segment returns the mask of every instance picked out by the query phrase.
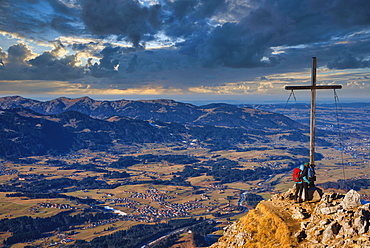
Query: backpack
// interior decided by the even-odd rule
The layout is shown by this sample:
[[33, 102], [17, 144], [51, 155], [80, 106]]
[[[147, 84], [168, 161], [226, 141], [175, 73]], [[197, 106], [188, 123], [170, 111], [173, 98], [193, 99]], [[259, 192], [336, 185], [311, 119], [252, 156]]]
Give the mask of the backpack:
[[295, 168], [293, 171], [292, 177], [293, 181], [297, 182], [301, 182], [302, 180], [300, 178], [301, 170], [299, 168]]
[[315, 172], [313, 168], [308, 168], [308, 177], [311, 178], [315, 176]]
[[315, 181], [315, 169], [313, 167], [309, 167], [308, 169], [308, 173], [307, 176], [310, 182], [311, 181]]

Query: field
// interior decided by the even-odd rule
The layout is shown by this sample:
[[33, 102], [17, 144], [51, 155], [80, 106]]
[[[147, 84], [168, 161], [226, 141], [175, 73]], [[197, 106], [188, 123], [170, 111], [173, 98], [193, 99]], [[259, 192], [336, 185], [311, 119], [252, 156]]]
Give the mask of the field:
[[[70, 199], [92, 199], [101, 207], [107, 206], [122, 213], [129, 214], [130, 218], [118, 214], [116, 219], [96, 224], [86, 223], [75, 226], [73, 232], [53, 232], [50, 237], [38, 239], [26, 244], [45, 247], [55, 242], [59, 244], [67, 237], [74, 241], [82, 239], [87, 241], [141, 224], [153, 224], [181, 218], [200, 217], [219, 221], [221, 227], [245, 214], [238, 206], [241, 195], [244, 192], [261, 196], [266, 200], [274, 193], [284, 192], [293, 186], [289, 164], [295, 160], [306, 161], [308, 156], [297, 154], [291, 154], [287, 148], [294, 147], [307, 148], [309, 144], [303, 144], [293, 141], [288, 144], [280, 144], [278, 137], [275, 144], [261, 144], [257, 147], [246, 146], [238, 150], [210, 151], [204, 148], [193, 148], [181, 149], [174, 145], [152, 144], [140, 145], [130, 149], [124, 148], [122, 153], [94, 152], [87, 150], [79, 150], [77, 155], [21, 158], [18, 162], [1, 161], [6, 170], [17, 170], [15, 174], [0, 176], [0, 184], [33, 185], [38, 181], [47, 180], [69, 179], [77, 182], [90, 177], [105, 183], [105, 187], [90, 188], [74, 184], [64, 188], [62, 192], [65, 198], [47, 198], [37, 199], [25, 196], [6, 197], [14, 191], [0, 192], [0, 219], [11, 219], [24, 216], [44, 218], [53, 216], [66, 211], [72, 211], [75, 215], [91, 208], [98, 212], [97, 208]], [[315, 151], [323, 155], [323, 159], [316, 162], [317, 184], [347, 179], [369, 178], [370, 172], [367, 161], [368, 141], [360, 137], [347, 140], [346, 149], [337, 149], [339, 147], [317, 146]], [[212, 170], [212, 164], [218, 161], [237, 164], [232, 170], [243, 171], [268, 168], [275, 172], [269, 178], [221, 183], [208, 172]], [[149, 154], [154, 156], [179, 155], [198, 160], [191, 164], [170, 162], [164, 159], [153, 162], [142, 162], [123, 168], [111, 168], [109, 164], [125, 157], [138, 157]], [[180, 178], [185, 168], [191, 166], [195, 171], [206, 168], [208, 171], [195, 176], [186, 177], [177, 185], [173, 183], [158, 183], [154, 184], [149, 182], [169, 182], [176, 177]], [[108, 172], [130, 173], [130, 178], [106, 178]], [[63, 164], [72, 164], [76, 162], [83, 166], [76, 169], [64, 169]], [[89, 164], [93, 164], [103, 171], [80, 169]], [[2, 232], [0, 236], [0, 242], [10, 237], [10, 232]], [[370, 195], [370, 189], [364, 187], [358, 191], [363, 195]], [[19, 243], [13, 247], [21, 247], [27, 243]], [[241, 206], [251, 206], [246, 201]], [[60, 161], [52, 165], [50, 161]], [[335, 141], [334, 135], [328, 138]], [[110, 189], [109, 185], [118, 185]], [[43, 179], [37, 179], [41, 174]]]

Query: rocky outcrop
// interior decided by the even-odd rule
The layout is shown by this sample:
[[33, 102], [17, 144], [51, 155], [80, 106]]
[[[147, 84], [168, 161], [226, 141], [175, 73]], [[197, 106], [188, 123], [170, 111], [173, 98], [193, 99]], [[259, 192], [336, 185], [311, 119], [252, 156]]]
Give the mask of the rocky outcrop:
[[362, 205], [360, 201], [360, 196], [356, 191], [352, 190], [345, 194], [333, 193], [325, 193], [319, 198], [314, 198], [308, 201], [299, 204], [294, 202], [292, 198], [294, 190], [292, 189], [285, 193], [273, 196], [270, 200], [260, 202], [257, 207], [239, 220], [226, 228], [224, 235], [212, 247], [228, 248], [235, 247], [302, 247], [321, 248], [328, 247], [332, 248], [341, 247], [370, 247], [370, 234], [369, 230], [370, 212], [370, 203]]

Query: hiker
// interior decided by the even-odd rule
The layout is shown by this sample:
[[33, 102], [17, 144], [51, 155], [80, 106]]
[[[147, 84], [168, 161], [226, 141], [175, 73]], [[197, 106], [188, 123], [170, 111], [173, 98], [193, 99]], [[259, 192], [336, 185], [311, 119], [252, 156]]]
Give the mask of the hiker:
[[[296, 184], [296, 190], [295, 194], [294, 199], [296, 203], [301, 203], [302, 201], [302, 197], [303, 189], [305, 192], [305, 198], [304, 198], [307, 202], [308, 198], [308, 186], [310, 183], [310, 182], [307, 177], [309, 164], [310, 163], [306, 162], [303, 164], [299, 166], [301, 167], [297, 168], [296, 168], [294, 173], [297, 173], [298, 171], [296, 169], [300, 169], [299, 170], [299, 176], [295, 176], [299, 178], [295, 179], [293, 178]], [[293, 175], [294, 178], [294, 174], [293, 173]]]

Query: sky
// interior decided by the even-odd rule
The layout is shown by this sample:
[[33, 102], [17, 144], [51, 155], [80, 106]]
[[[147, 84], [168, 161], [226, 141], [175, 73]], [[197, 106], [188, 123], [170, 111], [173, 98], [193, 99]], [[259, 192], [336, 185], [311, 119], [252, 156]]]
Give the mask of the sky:
[[[291, 0], [0, 0], [0, 97], [16, 95], [41, 100], [54, 99], [63, 96], [73, 98], [88, 96], [97, 100], [107, 100], [170, 99], [197, 104], [212, 102], [243, 103], [267, 103], [286, 102], [290, 93], [283, 88], [287, 85], [311, 85], [312, 56], [317, 58], [317, 85], [342, 85], [343, 89], [335, 91], [342, 102], [370, 102], [370, 0], [301, 0], [297, 1]], [[333, 90], [322, 90], [317, 93], [318, 102], [334, 101]], [[298, 102], [309, 101], [310, 94], [305, 90], [294, 93]]]

